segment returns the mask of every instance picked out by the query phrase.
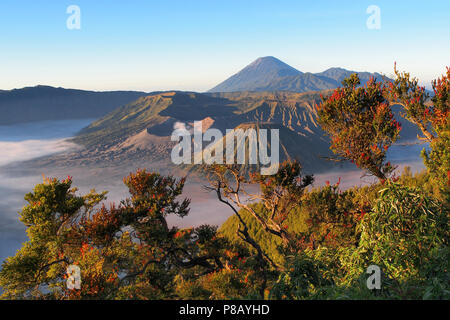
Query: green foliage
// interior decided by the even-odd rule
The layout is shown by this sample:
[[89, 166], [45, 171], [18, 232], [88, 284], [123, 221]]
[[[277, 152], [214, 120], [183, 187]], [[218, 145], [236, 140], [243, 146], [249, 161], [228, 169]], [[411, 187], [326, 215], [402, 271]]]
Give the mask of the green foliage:
[[434, 249], [444, 245], [448, 245], [449, 227], [448, 214], [437, 200], [428, 197], [419, 189], [415, 189], [388, 181], [388, 186], [380, 191], [380, 196], [376, 203], [374, 208], [361, 223], [362, 234], [358, 250], [361, 259], [379, 266], [392, 277], [399, 281], [415, 278], [419, 275], [420, 266], [427, 264]]
[[450, 68], [447, 67], [447, 73], [440, 78], [432, 82], [433, 89], [435, 94], [432, 99], [433, 107], [431, 121], [437, 137], [437, 138], [430, 142], [431, 152], [427, 153], [423, 150], [423, 156], [427, 167], [438, 182], [447, 203], [448, 205], [450, 201], [450, 145]]
[[274, 299], [285, 299], [294, 300], [303, 299], [322, 290], [324, 287], [332, 285], [333, 281], [325, 275], [328, 268], [323, 262], [313, 259], [305, 253], [301, 253], [293, 258], [293, 261], [288, 263], [288, 271], [283, 272], [271, 290], [270, 297]]
[[[270, 257], [273, 260], [278, 264], [282, 264], [284, 260], [282, 255], [279, 253], [278, 249], [282, 244], [282, 240], [278, 237], [264, 231], [258, 222], [248, 211], [241, 209], [239, 213], [249, 229], [250, 234], [261, 246], [261, 247]], [[236, 232], [239, 226], [240, 222], [236, 216], [232, 216], [220, 227], [219, 232], [225, 237], [234, 243], [245, 245], [245, 242], [239, 238]], [[286, 225], [290, 226], [290, 231], [293, 232], [306, 231], [307, 229], [305, 218], [300, 215], [297, 209], [294, 213], [290, 215], [286, 221]], [[268, 211], [260, 203], [251, 205], [252, 208], [264, 217], [268, 215]], [[250, 246], [248, 250], [252, 250]]]
[[425, 280], [420, 283], [422, 289], [421, 292], [422, 293], [421, 298], [426, 299], [442, 299], [446, 300], [450, 299], [450, 276], [448, 272], [450, 268], [450, 250], [449, 245], [433, 249], [429, 255], [430, 257], [429, 261], [420, 267], [420, 276]]
[[[449, 297], [449, 282], [448, 270], [449, 264], [448, 235], [448, 213], [438, 201], [425, 195], [423, 191], [388, 181], [388, 185], [380, 191], [373, 208], [359, 223], [358, 228], [361, 232], [360, 240], [357, 246], [334, 247], [320, 246], [314, 250], [308, 249], [288, 259], [286, 267], [273, 287], [271, 293], [271, 298], [278, 299], [445, 299]], [[381, 290], [368, 290], [366, 283], [366, 268], [373, 263], [382, 269]]]
[[441, 132], [439, 138], [433, 140], [430, 144], [431, 152], [426, 152], [425, 148], [422, 152], [422, 156], [425, 164], [429, 169], [431, 174], [434, 176], [442, 195], [442, 199], [446, 201], [447, 205], [450, 205], [450, 117], [447, 117], [447, 122], [446, 129]]
[[[323, 245], [334, 247], [339, 247], [349, 245], [355, 245], [359, 240], [359, 233], [356, 229], [357, 224], [370, 208], [376, 197], [377, 191], [382, 187], [378, 185], [366, 187], [348, 189], [344, 191], [339, 189], [339, 182], [335, 185], [328, 185], [307, 191], [299, 198], [293, 212], [289, 215], [284, 224], [289, 232], [300, 247], [316, 247]], [[249, 228], [249, 233], [261, 246], [264, 251], [277, 263], [281, 265], [285, 263], [285, 255], [290, 253], [282, 248], [282, 241], [277, 237], [265, 231], [259, 225], [256, 219], [245, 210], [238, 211]], [[239, 223], [238, 217], [232, 216], [220, 227], [219, 232], [232, 242], [245, 245], [236, 234]], [[264, 217], [268, 215], [268, 210], [260, 203], [250, 205], [260, 215]]]
[[76, 189], [70, 189], [72, 181], [68, 178], [67, 180], [59, 181], [55, 179], [46, 181], [46, 182], [35, 187], [33, 193], [29, 193], [25, 195], [25, 200], [30, 204], [24, 207], [20, 215], [20, 220], [28, 227], [27, 232], [30, 238], [36, 241], [40, 241], [45, 240], [49, 237], [55, 236], [60, 229], [84, 204], [84, 199], [75, 195]]
[[356, 223], [367, 213], [369, 200], [364, 199], [364, 195], [368, 196], [368, 188], [364, 188], [364, 193], [356, 188], [343, 191], [339, 189], [339, 182], [335, 185], [327, 185], [313, 190], [305, 195], [302, 199], [301, 204], [303, 211], [309, 217], [306, 221], [308, 225], [308, 237], [314, 244], [314, 248], [321, 245], [332, 246], [337, 246], [354, 245], [358, 240], [359, 236], [356, 230]]

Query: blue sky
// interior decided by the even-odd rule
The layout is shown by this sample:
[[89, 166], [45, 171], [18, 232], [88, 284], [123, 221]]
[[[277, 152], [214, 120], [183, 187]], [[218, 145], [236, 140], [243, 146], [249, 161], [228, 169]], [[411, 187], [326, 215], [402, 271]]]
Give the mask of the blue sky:
[[[378, 72], [391, 75], [396, 60], [400, 70], [408, 70], [428, 85], [431, 80], [444, 72], [446, 66], [450, 66], [450, 0], [414, 1], [364, 1], [242, 0], [238, 1], [198, 0], [163, 1], [63, 0], [1, 0], [0, 5], [0, 90], [43, 84], [74, 88], [101, 90], [125, 89], [150, 91], [171, 89], [205, 91], [238, 71], [258, 57], [272, 55], [304, 72], [319, 72], [331, 67], [341, 67], [353, 70]], [[78, 5], [81, 10], [81, 30], [68, 30], [66, 26], [67, 15], [66, 10], [69, 5]], [[371, 30], [366, 27], [367, 14], [366, 10], [369, 5], [377, 5], [381, 11], [381, 30]]]

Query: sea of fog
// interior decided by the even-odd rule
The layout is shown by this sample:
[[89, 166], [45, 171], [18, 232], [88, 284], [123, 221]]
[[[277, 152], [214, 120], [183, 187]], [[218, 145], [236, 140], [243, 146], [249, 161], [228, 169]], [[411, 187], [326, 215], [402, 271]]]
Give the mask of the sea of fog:
[[[29, 176], [13, 174], [4, 166], [63, 151], [76, 146], [65, 140], [69, 137], [71, 137], [84, 127], [91, 123], [93, 119], [84, 119], [81, 120], [47, 121], [32, 123], [28, 123], [5, 126], [0, 126], [0, 263], [6, 257], [14, 254], [26, 237], [23, 226], [18, 219], [18, 212], [26, 202], [23, 199], [24, 195], [31, 190], [35, 184], [42, 182], [42, 176], [36, 175]], [[23, 168], [25, 173], [27, 168]]]
[[[15, 254], [23, 242], [27, 240], [24, 227], [18, 219], [18, 213], [25, 204], [24, 195], [32, 190], [33, 186], [42, 182], [42, 175], [61, 178], [69, 175], [73, 176], [74, 185], [80, 188], [80, 193], [88, 192], [92, 187], [98, 191], [109, 190], [108, 201], [116, 202], [128, 195], [121, 179], [136, 168], [81, 168], [28, 168], [26, 163], [22, 164], [21, 161], [28, 160], [77, 147], [66, 140], [90, 123], [91, 119], [81, 120], [48, 121], [7, 126], [0, 126], [0, 263], [7, 257]], [[221, 225], [232, 213], [227, 206], [217, 201], [214, 194], [206, 192], [201, 183], [188, 181], [184, 191], [184, 196], [192, 199], [190, 215], [182, 219], [169, 219], [170, 223], [183, 227], [204, 224]], [[398, 164], [400, 170], [406, 165], [411, 166], [414, 171], [421, 170], [423, 165], [419, 155], [423, 145], [410, 144], [393, 146], [389, 151], [388, 157], [394, 164]], [[362, 172], [358, 170], [330, 172], [316, 175], [315, 185], [322, 185], [327, 181], [334, 183], [341, 177], [341, 186], [345, 188], [355, 185], [361, 185], [369, 183], [374, 180], [367, 177], [362, 177]], [[11, 169], [12, 164], [16, 165]]]

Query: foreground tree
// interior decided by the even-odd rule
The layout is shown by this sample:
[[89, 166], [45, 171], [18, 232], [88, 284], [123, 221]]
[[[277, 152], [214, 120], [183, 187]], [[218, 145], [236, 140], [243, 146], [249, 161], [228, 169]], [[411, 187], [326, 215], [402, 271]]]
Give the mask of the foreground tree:
[[379, 179], [384, 180], [391, 174], [394, 169], [389, 162], [385, 163], [387, 150], [396, 140], [401, 129], [401, 125], [395, 120], [389, 103], [384, 94], [386, 87], [372, 78], [365, 86], [359, 87], [360, 81], [357, 74], [353, 74], [342, 82], [343, 87], [336, 89], [330, 97], [324, 98], [321, 104], [317, 107], [319, 122], [322, 128], [331, 138], [331, 150], [338, 156], [338, 160], [349, 160], [358, 167], [366, 170]]
[[[242, 175], [240, 165], [214, 165], [209, 168], [208, 178], [210, 185], [207, 189], [215, 192], [219, 200], [229, 206], [239, 221], [237, 236], [255, 250], [258, 263], [259, 273], [263, 280], [260, 291], [262, 297], [267, 284], [268, 268], [280, 269], [278, 267], [249, 232], [249, 228], [238, 210], [244, 210], [256, 220], [261, 229], [281, 239], [285, 249], [295, 244], [295, 237], [288, 230], [287, 220], [290, 214], [294, 213], [299, 200], [304, 191], [313, 181], [313, 176], [301, 176], [301, 165], [296, 161], [282, 163], [277, 173], [271, 176], [263, 175], [257, 172]], [[260, 212], [252, 205], [256, 200], [263, 205], [265, 212]], [[259, 186], [259, 191], [253, 192], [249, 191], [250, 186]]]
[[449, 278], [446, 269], [448, 265], [449, 225], [448, 212], [440, 201], [426, 195], [421, 188], [414, 188], [390, 181], [388, 181], [384, 188], [379, 191], [379, 196], [372, 210], [361, 220], [361, 228], [362, 232], [360, 242], [355, 250], [346, 250], [341, 260], [346, 285], [350, 285], [364, 273], [369, 265], [375, 264], [380, 267], [383, 272], [385, 282], [382, 292], [405, 300], [409, 297], [424, 298], [436, 294], [436, 298], [442, 299], [449, 296], [448, 285]]
[[[219, 200], [229, 206], [237, 217], [240, 218], [239, 209], [243, 209], [252, 215], [260, 225], [264, 231], [268, 232], [282, 239], [286, 246], [292, 238], [285, 223], [289, 215], [293, 213], [300, 197], [308, 186], [312, 184], [314, 177], [309, 175], [301, 176], [301, 165], [296, 161], [293, 162], [284, 162], [280, 167], [276, 174], [269, 176], [260, 174], [258, 171], [250, 173], [248, 178], [245, 174], [241, 174], [239, 165], [215, 165], [211, 167], [208, 178], [210, 185], [207, 189], [212, 190], [216, 192]], [[257, 200], [262, 203], [268, 214], [264, 215], [258, 212], [249, 204]], [[259, 186], [259, 192], [250, 192], [248, 186]], [[239, 219], [244, 229], [245, 229], [245, 224], [242, 219]], [[241, 230], [237, 230], [240, 236], [244, 236]]]
[[[48, 179], [42, 184], [36, 186], [32, 193], [27, 194], [25, 198], [29, 203], [21, 212], [21, 221], [26, 225], [29, 239], [14, 257], [8, 258], [3, 264], [0, 273], [0, 285], [4, 288], [3, 298], [80, 299], [94, 298], [99, 299], [157, 299], [175, 297], [176, 277], [187, 281], [217, 272], [234, 263], [224, 252], [235, 252], [243, 258], [246, 253], [229, 244], [227, 240], [217, 234], [217, 228], [205, 225], [196, 228], [180, 229], [168, 225], [167, 216], [172, 215], [183, 217], [189, 213], [189, 199], [177, 200], [182, 191], [185, 181], [140, 170], [124, 179], [131, 195], [117, 206], [98, 206], [107, 193], [98, 194], [94, 192], [84, 196], [77, 196], [70, 177], [63, 181]], [[67, 269], [70, 264], [79, 267], [82, 284], [80, 290], [72, 290], [66, 286]]]
[[434, 94], [431, 98], [424, 86], [420, 86], [417, 78], [411, 77], [409, 73], [405, 72], [399, 72], [394, 66], [395, 77], [394, 81], [388, 84], [388, 98], [395, 103], [403, 106], [405, 111], [402, 115], [408, 120], [418, 126], [424, 136], [418, 138], [431, 142], [439, 137], [447, 124], [450, 110], [449, 103], [450, 87], [449, 83], [450, 79], [450, 68], [447, 68], [446, 74], [436, 80], [431, 81]]
[[409, 73], [405, 72], [400, 72], [395, 68], [395, 73], [396, 77], [393, 83], [389, 83], [388, 97], [394, 102], [402, 105], [405, 111], [402, 115], [408, 120], [418, 126], [424, 137], [418, 137], [430, 143], [431, 152], [424, 150], [422, 153], [426, 166], [437, 180], [440, 185], [442, 191], [446, 196], [447, 202], [449, 202], [450, 196], [449, 190], [450, 182], [450, 68], [447, 68], [446, 73], [439, 78], [432, 81], [432, 86], [434, 95], [431, 98], [423, 86], [419, 86], [418, 79], [411, 77]]

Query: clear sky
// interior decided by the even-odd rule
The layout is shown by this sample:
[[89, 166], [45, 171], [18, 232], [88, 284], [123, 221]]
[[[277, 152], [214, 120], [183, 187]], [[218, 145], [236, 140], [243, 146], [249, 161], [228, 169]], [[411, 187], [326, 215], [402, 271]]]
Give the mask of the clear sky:
[[[205, 91], [238, 71], [259, 57], [271, 55], [304, 72], [319, 72], [331, 67], [341, 67], [352, 70], [378, 72], [391, 75], [396, 60], [400, 70], [407, 70], [427, 84], [445, 71], [445, 66], [450, 66], [450, 0], [415, 1], [411, 0], [380, 1], [376, 0], [335, 1], [271, 0], [205, 0], [130, 0], [126, 1], [104, 0], [0, 0], [0, 90], [41, 84], [95, 90], [107, 90], [126, 89], [150, 91], [171, 89]], [[65, 23], [70, 15], [65, 12], [69, 5], [77, 5], [81, 10], [81, 30], [69, 30]], [[366, 22], [370, 15], [365, 12], [369, 5], [378, 5], [381, 15], [381, 28], [377, 30], [367, 28]]]

